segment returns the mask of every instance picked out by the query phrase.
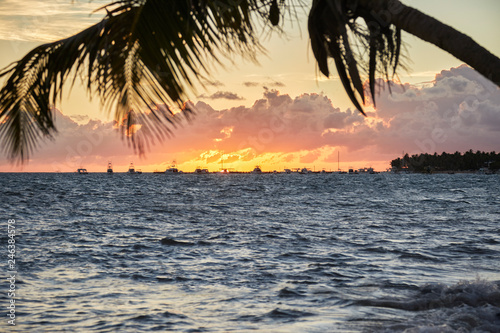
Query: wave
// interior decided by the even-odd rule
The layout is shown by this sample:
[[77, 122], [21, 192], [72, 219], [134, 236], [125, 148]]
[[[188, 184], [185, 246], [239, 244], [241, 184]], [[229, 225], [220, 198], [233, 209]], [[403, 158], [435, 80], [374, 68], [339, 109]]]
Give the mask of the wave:
[[191, 246], [195, 245], [195, 243], [183, 241], [179, 241], [169, 238], [166, 237], [160, 240], [160, 241], [162, 245], [175, 246]]
[[362, 306], [380, 307], [415, 312], [415, 316], [404, 324], [398, 323], [376, 329], [371, 327], [375, 331], [406, 332], [404, 333], [421, 332], [462, 332], [500, 332], [500, 282], [490, 282], [477, 278], [474, 282], [463, 281], [451, 286], [440, 284], [428, 284], [418, 289], [414, 294], [407, 298], [389, 298], [357, 300], [355, 304]]
[[280, 290], [278, 294], [278, 297], [283, 298], [298, 297], [302, 297], [306, 296], [301, 292], [296, 290], [290, 289], [292, 288], [285, 287]]
[[361, 300], [356, 303], [363, 305], [392, 308], [413, 311], [419, 311], [440, 308], [448, 308], [466, 305], [475, 307], [487, 305], [488, 304], [493, 306], [500, 307], [500, 292], [499, 285], [500, 283], [490, 282], [478, 278], [473, 282], [463, 281], [453, 286], [448, 286], [441, 284], [430, 284], [426, 285], [419, 290], [417, 294], [412, 296], [411, 299], [387, 299]]

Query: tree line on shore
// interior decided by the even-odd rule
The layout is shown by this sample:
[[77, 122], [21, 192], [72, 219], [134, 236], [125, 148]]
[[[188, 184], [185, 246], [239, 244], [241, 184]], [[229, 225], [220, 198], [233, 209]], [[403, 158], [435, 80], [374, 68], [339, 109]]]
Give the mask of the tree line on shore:
[[417, 154], [410, 156], [406, 154], [401, 158], [393, 159], [390, 164], [392, 168], [400, 171], [405, 170], [416, 172], [451, 171], [476, 171], [482, 168], [487, 168], [492, 171], [496, 171], [500, 169], [500, 153], [492, 152], [487, 152], [477, 151], [475, 152], [471, 149], [463, 154], [459, 152], [451, 153], [452, 154], [444, 152], [439, 155], [437, 153], [431, 154]]

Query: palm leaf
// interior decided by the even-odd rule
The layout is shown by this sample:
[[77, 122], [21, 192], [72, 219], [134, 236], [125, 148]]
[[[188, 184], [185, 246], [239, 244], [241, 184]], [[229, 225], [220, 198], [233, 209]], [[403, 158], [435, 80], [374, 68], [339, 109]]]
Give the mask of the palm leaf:
[[[52, 106], [60, 102], [63, 88], [69, 80], [72, 86], [78, 76], [84, 78], [86, 87], [90, 95], [97, 94], [105, 108], [109, 110], [114, 107], [114, 119], [122, 125], [123, 134], [130, 138], [133, 147], [141, 154], [149, 144], [169, 136], [172, 130], [184, 116], [189, 117], [194, 111], [191, 103], [184, 103], [196, 84], [201, 84], [211, 72], [210, 63], [220, 64], [219, 57], [230, 59], [235, 54], [255, 61], [257, 53], [265, 52], [255, 36], [252, 23], [252, 13], [256, 13], [271, 25], [276, 23], [277, 6], [285, 7], [283, 0], [279, 5], [274, 0], [218, 0], [118, 0], [100, 9], [106, 11], [106, 16], [102, 21], [71, 37], [37, 47], [20, 60], [0, 72], [0, 78], [5, 77], [7, 81], [0, 91], [0, 138], [3, 148], [13, 160], [24, 161], [33, 151], [41, 138], [51, 138], [56, 132], [53, 117]], [[271, 6], [273, 11], [273, 22], [269, 22], [269, 13]], [[176, 114], [170, 106], [176, 106], [182, 111]]]
[[[313, 0], [312, 8], [309, 17], [308, 26], [312, 49], [320, 70], [325, 76], [329, 76], [328, 58], [333, 58], [340, 79], [349, 98], [360, 112], [365, 115], [362, 106], [365, 102], [365, 94], [361, 72], [368, 73], [368, 84], [373, 103], [375, 104], [376, 84], [376, 73], [384, 75], [388, 81], [390, 71], [394, 75], [400, 62], [401, 48], [401, 30], [390, 26], [385, 27], [373, 25], [378, 22], [374, 11], [362, 6], [358, 1], [342, 0]], [[368, 60], [365, 59], [365, 53], [358, 50], [368, 50]], [[364, 20], [365, 26], [357, 23], [358, 19]]]

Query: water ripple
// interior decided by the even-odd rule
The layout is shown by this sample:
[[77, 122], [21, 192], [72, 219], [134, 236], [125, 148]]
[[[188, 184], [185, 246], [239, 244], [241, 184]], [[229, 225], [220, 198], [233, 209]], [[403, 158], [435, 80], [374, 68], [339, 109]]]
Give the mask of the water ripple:
[[[176, 177], [144, 174], [140, 176], [91, 174], [85, 177], [69, 174], [2, 174], [1, 213], [16, 219], [17, 279], [20, 330], [38, 332], [70, 331], [121, 332], [154, 331], [190, 331], [323, 332], [328, 331], [373, 332], [409, 332], [434, 326], [452, 330], [500, 331], [499, 305], [500, 203], [500, 177], [479, 177], [475, 175], [238, 175], [180, 175]], [[7, 242], [6, 234], [0, 236], [3, 245]]]

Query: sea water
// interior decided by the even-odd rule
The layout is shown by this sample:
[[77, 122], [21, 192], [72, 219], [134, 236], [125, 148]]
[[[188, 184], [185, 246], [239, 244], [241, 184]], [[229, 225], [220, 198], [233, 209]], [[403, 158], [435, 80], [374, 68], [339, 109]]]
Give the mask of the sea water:
[[[206, 175], [126, 174], [27, 174], [0, 174], [1, 255], [3, 280], [0, 292], [0, 332], [12, 329], [24, 332], [176, 332], [500, 332], [500, 176], [496, 175], [292, 174], [210, 174]], [[9, 219], [15, 220], [16, 327], [7, 323], [9, 311], [7, 253]]]

